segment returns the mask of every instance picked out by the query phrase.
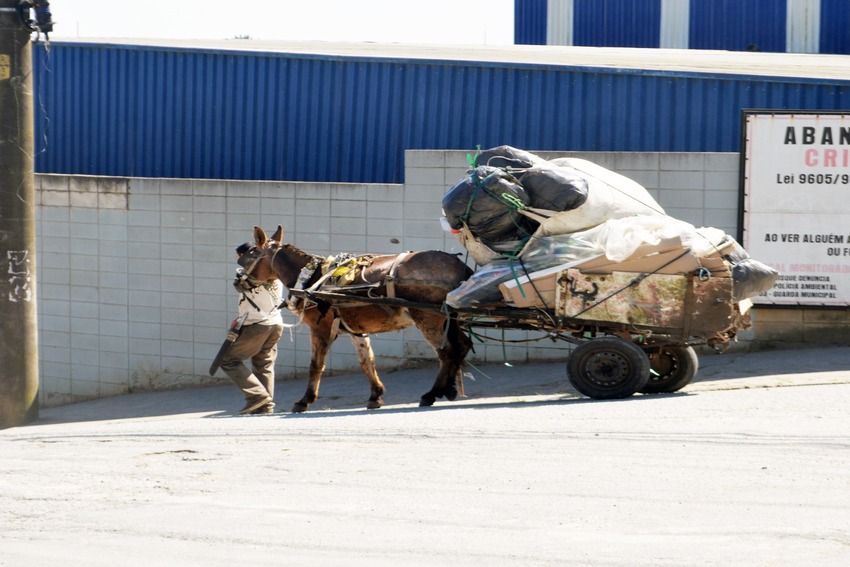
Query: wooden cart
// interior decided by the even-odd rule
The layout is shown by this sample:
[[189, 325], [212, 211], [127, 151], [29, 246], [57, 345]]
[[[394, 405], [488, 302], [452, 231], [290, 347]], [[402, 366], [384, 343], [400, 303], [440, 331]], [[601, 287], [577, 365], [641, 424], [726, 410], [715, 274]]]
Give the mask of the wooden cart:
[[[438, 311], [456, 319], [469, 333], [486, 338], [479, 328], [540, 331], [540, 339], [561, 340], [575, 345], [567, 364], [567, 378], [579, 392], [594, 399], [624, 398], [637, 393], [666, 393], [678, 391], [692, 381], [698, 370], [698, 359], [693, 346], [706, 345], [721, 349], [735, 338], [738, 331], [749, 327], [749, 300], [734, 301], [732, 275], [729, 270], [697, 270], [684, 274], [671, 274], [615, 271], [608, 273], [588, 273], [572, 268], [552, 272], [548, 299], [538, 306], [520, 307], [504, 302], [455, 309], [445, 304], [417, 303], [395, 298], [371, 296], [368, 290], [346, 287], [326, 288], [316, 291], [290, 290], [294, 296], [335, 305], [370, 303]], [[523, 287], [534, 290], [534, 284]]]

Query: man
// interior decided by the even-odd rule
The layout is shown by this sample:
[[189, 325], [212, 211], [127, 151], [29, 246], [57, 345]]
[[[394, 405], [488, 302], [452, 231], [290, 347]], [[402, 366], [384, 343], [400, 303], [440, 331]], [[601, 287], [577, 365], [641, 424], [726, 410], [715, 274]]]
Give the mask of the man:
[[[219, 366], [243, 393], [246, 403], [239, 414], [266, 414], [274, 412], [274, 366], [277, 354], [277, 345], [283, 331], [283, 323], [280, 309], [284, 288], [279, 280], [256, 285], [246, 284], [246, 278], [237, 276], [234, 285], [240, 293], [239, 306], [239, 316], [231, 323], [231, 328], [236, 328], [241, 322], [241, 332], [230, 348]], [[245, 243], [236, 248], [237, 260], [254, 247], [251, 243]], [[251, 360], [252, 372], [242, 362], [247, 359]]]

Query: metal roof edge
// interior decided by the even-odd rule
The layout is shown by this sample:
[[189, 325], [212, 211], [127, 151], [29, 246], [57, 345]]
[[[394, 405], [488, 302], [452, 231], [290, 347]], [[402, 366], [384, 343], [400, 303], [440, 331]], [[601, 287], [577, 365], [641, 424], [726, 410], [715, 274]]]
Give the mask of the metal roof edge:
[[[50, 40], [51, 45], [64, 46], [103, 47], [118, 49], [160, 50], [225, 54], [249, 54], [309, 60], [344, 61], [355, 61], [397, 64], [418, 63], [443, 66], [470, 65], [493, 68], [508, 65], [512, 68], [606, 74], [718, 80], [745, 80], [801, 84], [850, 86], [850, 57], [839, 55], [735, 52], [701, 50], [679, 50], [648, 48], [610, 48], [545, 46], [512, 46], [489, 51], [479, 46], [438, 46], [411, 44], [375, 44], [316, 42], [256, 42], [252, 45], [253, 40], [161, 40], [129, 39]], [[749, 70], [759, 69], [758, 60], [772, 59], [770, 69], [779, 64], [779, 59], [788, 60], [784, 68], [799, 69], [802, 62], [826, 61], [840, 64], [840, 71], [848, 78], [807, 74], [774, 74], [763, 72], [746, 72], [745, 68], [735, 68], [728, 61], [737, 57], [750, 59]], [[493, 55], [513, 51], [520, 55], [530, 47], [538, 54], [541, 48], [558, 48], [559, 52], [577, 57], [602, 53], [611, 58], [611, 64], [586, 64], [539, 60], [529, 61], [514, 57], [493, 58]], [[713, 57], [722, 63], [722, 71], [707, 65], [704, 69], [687, 68], [684, 64], [674, 63], [667, 67], [658, 62], [668, 60], [656, 56], [672, 54], [680, 58], [685, 54], [691, 60]], [[649, 56], [655, 56], [655, 66], [639, 65]], [[629, 57], [639, 59], [638, 63], [629, 64]], [[474, 58], [486, 53], [488, 58]]]

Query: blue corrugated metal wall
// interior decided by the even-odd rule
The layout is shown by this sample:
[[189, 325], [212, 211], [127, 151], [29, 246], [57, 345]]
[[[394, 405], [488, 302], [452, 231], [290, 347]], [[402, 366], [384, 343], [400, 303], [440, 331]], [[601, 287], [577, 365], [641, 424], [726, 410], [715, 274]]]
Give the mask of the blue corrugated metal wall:
[[642, 71], [440, 61], [378, 59], [55, 43], [48, 50], [36, 45], [36, 168], [38, 172], [153, 177], [181, 177], [356, 182], [402, 182], [404, 149], [468, 149], [506, 144], [537, 150], [612, 151], [738, 151], [741, 108], [844, 110], [850, 108], [850, 81], [820, 81]]
[[[745, 50], [752, 45], [765, 52], [784, 52], [788, 50], [787, 29], [788, 0], [688, 0], [688, 44], [679, 46], [700, 49]], [[559, 4], [558, 14], [571, 13], [570, 39], [573, 45], [594, 46], [656, 47], [660, 45], [662, 0], [564, 0], [548, 0]], [[819, 53], [850, 54], [850, 0], [817, 0], [807, 5], [808, 9], [819, 9], [820, 20], [815, 41]], [[514, 43], [519, 44], [547, 44], [547, 0], [515, 0], [515, 24]]]
[[514, 9], [515, 43], [519, 44], [534, 45], [545, 45], [547, 42], [547, 0], [515, 0]]
[[820, 53], [843, 54], [850, 54], [850, 2], [846, 0], [821, 0], [820, 47]]
[[661, 0], [574, 0], [574, 46], [641, 47], [659, 47], [661, 14]]
[[786, 2], [775, 0], [712, 0], [708, 3], [704, 0], [690, 0], [690, 47], [697, 49], [747, 50], [748, 46], [757, 46], [758, 50], [770, 52], [784, 52], [786, 44]]

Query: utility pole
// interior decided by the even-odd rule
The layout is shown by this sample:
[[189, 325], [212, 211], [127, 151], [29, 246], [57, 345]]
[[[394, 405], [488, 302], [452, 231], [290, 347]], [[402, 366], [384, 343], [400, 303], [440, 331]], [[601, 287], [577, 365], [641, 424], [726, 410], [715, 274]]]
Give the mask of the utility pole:
[[[0, 0], [0, 429], [32, 422], [38, 417], [38, 357], [36, 303], [36, 262], [34, 164], [34, 116], [31, 37], [33, 29], [29, 16], [32, 3], [15, 0]], [[45, 1], [43, 9], [50, 13]]]

